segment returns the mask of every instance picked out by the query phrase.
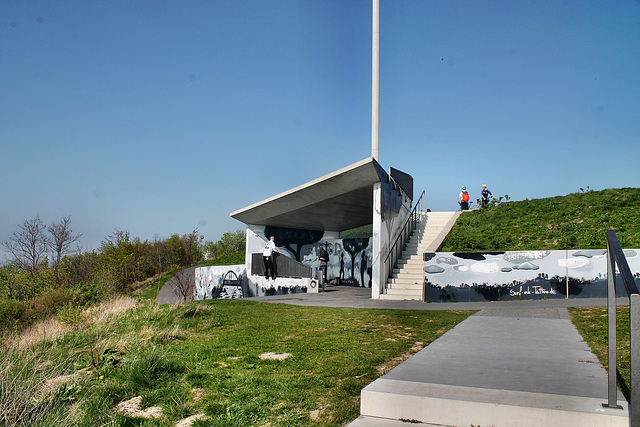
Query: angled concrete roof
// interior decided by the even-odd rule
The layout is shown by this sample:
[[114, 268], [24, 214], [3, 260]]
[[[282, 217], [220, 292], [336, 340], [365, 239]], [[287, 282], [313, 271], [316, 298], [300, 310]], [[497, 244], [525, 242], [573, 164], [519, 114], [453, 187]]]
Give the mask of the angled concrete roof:
[[372, 223], [373, 219], [373, 184], [388, 179], [388, 175], [375, 159], [371, 157], [334, 172], [270, 198], [231, 213], [230, 216], [246, 224], [265, 225], [314, 230], [341, 231]]

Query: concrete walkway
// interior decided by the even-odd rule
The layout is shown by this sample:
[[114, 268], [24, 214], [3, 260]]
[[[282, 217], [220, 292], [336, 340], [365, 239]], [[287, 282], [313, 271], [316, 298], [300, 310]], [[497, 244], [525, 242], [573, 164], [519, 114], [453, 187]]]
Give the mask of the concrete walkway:
[[390, 301], [370, 300], [368, 288], [328, 287], [328, 293], [304, 294], [250, 298], [254, 300], [301, 305], [344, 306], [367, 308], [480, 310], [409, 359], [363, 389], [361, 397], [361, 415], [349, 427], [394, 426], [420, 425], [469, 426], [628, 426], [628, 406], [621, 392], [618, 397], [622, 410], [605, 408], [602, 404], [607, 402], [607, 374], [568, 318], [567, 306], [606, 306], [606, 299], [562, 299], [558, 300], [429, 304], [413, 301]]

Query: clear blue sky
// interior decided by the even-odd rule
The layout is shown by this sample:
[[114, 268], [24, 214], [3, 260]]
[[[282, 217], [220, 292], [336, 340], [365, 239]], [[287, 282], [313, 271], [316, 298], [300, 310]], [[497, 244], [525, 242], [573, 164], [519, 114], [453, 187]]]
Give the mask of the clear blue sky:
[[[0, 12], [0, 241], [6, 240], [25, 219], [39, 215], [47, 224], [69, 214], [86, 250], [99, 247], [101, 240], [118, 228], [145, 239], [188, 233], [196, 226], [208, 241], [242, 227], [229, 213], [371, 156], [371, 0], [47, 1], [3, 0]], [[640, 0], [463, 1], [381, 0], [380, 163], [412, 174], [417, 194], [425, 189], [431, 210], [456, 210], [459, 187], [466, 184], [475, 198], [484, 182], [497, 195], [507, 194], [514, 200], [561, 195], [586, 189], [640, 186]]]

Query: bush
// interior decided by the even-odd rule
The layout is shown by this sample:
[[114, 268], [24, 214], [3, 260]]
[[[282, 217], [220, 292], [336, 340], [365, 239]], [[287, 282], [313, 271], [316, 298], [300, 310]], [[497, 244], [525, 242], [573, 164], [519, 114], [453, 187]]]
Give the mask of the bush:
[[81, 324], [84, 319], [82, 314], [83, 310], [79, 307], [70, 303], [69, 303], [58, 309], [57, 318], [62, 322], [68, 325], [72, 326], [76, 326]]
[[10, 299], [0, 298], [0, 328], [4, 329], [5, 328], [13, 327], [24, 320], [29, 310], [27, 305], [20, 301]]
[[80, 307], [84, 307], [90, 305], [103, 301], [106, 297], [106, 293], [104, 289], [100, 284], [94, 283], [79, 283], [73, 290], [73, 300], [74, 304]]
[[54, 315], [62, 307], [72, 300], [72, 294], [70, 290], [62, 288], [55, 289], [49, 289], [34, 299], [34, 310], [37, 317], [46, 317]]

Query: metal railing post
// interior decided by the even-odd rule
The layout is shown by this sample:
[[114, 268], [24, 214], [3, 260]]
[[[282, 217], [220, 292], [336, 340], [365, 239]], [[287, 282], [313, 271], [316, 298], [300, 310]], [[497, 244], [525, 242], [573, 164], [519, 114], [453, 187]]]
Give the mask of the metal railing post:
[[617, 352], [617, 343], [615, 335], [616, 297], [615, 285], [616, 281], [616, 266], [619, 271], [622, 283], [625, 288], [629, 301], [630, 331], [630, 381], [629, 422], [632, 427], [640, 426], [640, 294], [630, 270], [623, 251], [614, 230], [607, 230], [607, 237], [608, 310], [609, 320], [609, 368], [608, 373], [609, 377], [609, 403], [602, 406], [615, 407], [616, 399], [617, 360], [615, 356]]
[[615, 259], [615, 255], [610, 247], [610, 243], [607, 239], [607, 271], [608, 293], [607, 297], [608, 315], [608, 403], [604, 406], [612, 408], [618, 408], [617, 401], [617, 358], [616, 303], [615, 280], [616, 272]]
[[640, 294], [630, 294], [630, 304], [629, 308], [630, 324], [630, 402], [630, 426], [640, 426]]

